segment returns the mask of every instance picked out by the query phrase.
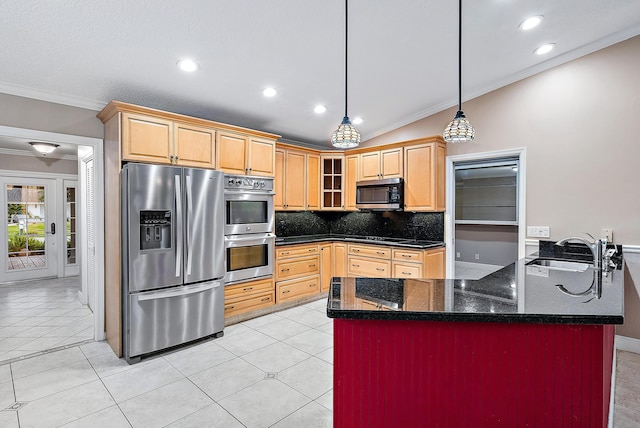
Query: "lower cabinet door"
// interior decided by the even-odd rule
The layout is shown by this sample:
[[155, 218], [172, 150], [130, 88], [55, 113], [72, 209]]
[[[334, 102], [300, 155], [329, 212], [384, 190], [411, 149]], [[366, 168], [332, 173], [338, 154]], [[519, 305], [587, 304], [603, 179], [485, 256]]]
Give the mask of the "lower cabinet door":
[[272, 290], [262, 294], [248, 296], [240, 299], [226, 301], [224, 309], [225, 317], [236, 315], [255, 310], [275, 304], [274, 292]]
[[277, 288], [277, 303], [319, 293], [320, 289], [320, 278], [318, 274], [311, 276], [297, 279], [277, 282], [276, 288]]

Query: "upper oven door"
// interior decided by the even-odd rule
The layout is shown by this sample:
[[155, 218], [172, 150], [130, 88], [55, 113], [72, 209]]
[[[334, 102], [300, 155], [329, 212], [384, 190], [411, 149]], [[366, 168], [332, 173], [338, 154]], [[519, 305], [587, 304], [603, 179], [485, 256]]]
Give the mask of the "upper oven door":
[[274, 233], [274, 205], [272, 193], [258, 192], [250, 192], [225, 192], [225, 235], [232, 235], [260, 233]]

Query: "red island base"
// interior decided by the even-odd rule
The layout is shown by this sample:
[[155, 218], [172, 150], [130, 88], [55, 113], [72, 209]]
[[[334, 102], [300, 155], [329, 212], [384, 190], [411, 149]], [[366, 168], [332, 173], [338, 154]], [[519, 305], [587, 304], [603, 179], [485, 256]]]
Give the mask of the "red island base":
[[581, 427], [607, 427], [613, 354], [614, 326], [608, 325], [445, 322], [415, 321], [334, 319], [334, 428], [375, 427]]

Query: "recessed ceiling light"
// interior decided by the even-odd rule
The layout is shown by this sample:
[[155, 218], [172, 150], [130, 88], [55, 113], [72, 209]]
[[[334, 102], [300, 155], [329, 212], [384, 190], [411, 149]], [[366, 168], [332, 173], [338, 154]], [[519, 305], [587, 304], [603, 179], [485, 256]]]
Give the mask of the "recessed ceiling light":
[[326, 112], [327, 108], [326, 106], [322, 105], [318, 105], [314, 107], [314, 112], [318, 114], [322, 114], [322, 113]]
[[529, 30], [539, 25], [543, 19], [543, 15], [536, 15], [538, 16], [533, 16], [527, 19], [520, 24], [519, 28], [522, 30]]
[[361, 117], [355, 117], [352, 122], [354, 125], [358, 125], [363, 123], [363, 118]]
[[186, 59], [178, 61], [177, 65], [178, 65], [180, 69], [186, 72], [191, 72], [195, 71], [199, 68], [198, 64], [194, 61], [190, 59]]
[[277, 93], [276, 89], [271, 87], [267, 87], [269, 88], [265, 88], [262, 93], [266, 97], [272, 97], [276, 95]]
[[542, 55], [547, 53], [551, 51], [555, 47], [555, 43], [550, 43], [541, 46], [534, 51], [534, 53], [538, 55]]

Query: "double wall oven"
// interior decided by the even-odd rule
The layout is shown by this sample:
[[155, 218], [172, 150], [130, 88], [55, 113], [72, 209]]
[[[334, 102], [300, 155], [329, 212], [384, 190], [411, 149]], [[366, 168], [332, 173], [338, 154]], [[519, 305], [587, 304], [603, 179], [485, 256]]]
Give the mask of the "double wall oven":
[[274, 201], [273, 178], [231, 175], [225, 175], [224, 185], [225, 207], [225, 241], [226, 263], [225, 284], [231, 284], [237, 282], [273, 275], [275, 235], [274, 230]]

